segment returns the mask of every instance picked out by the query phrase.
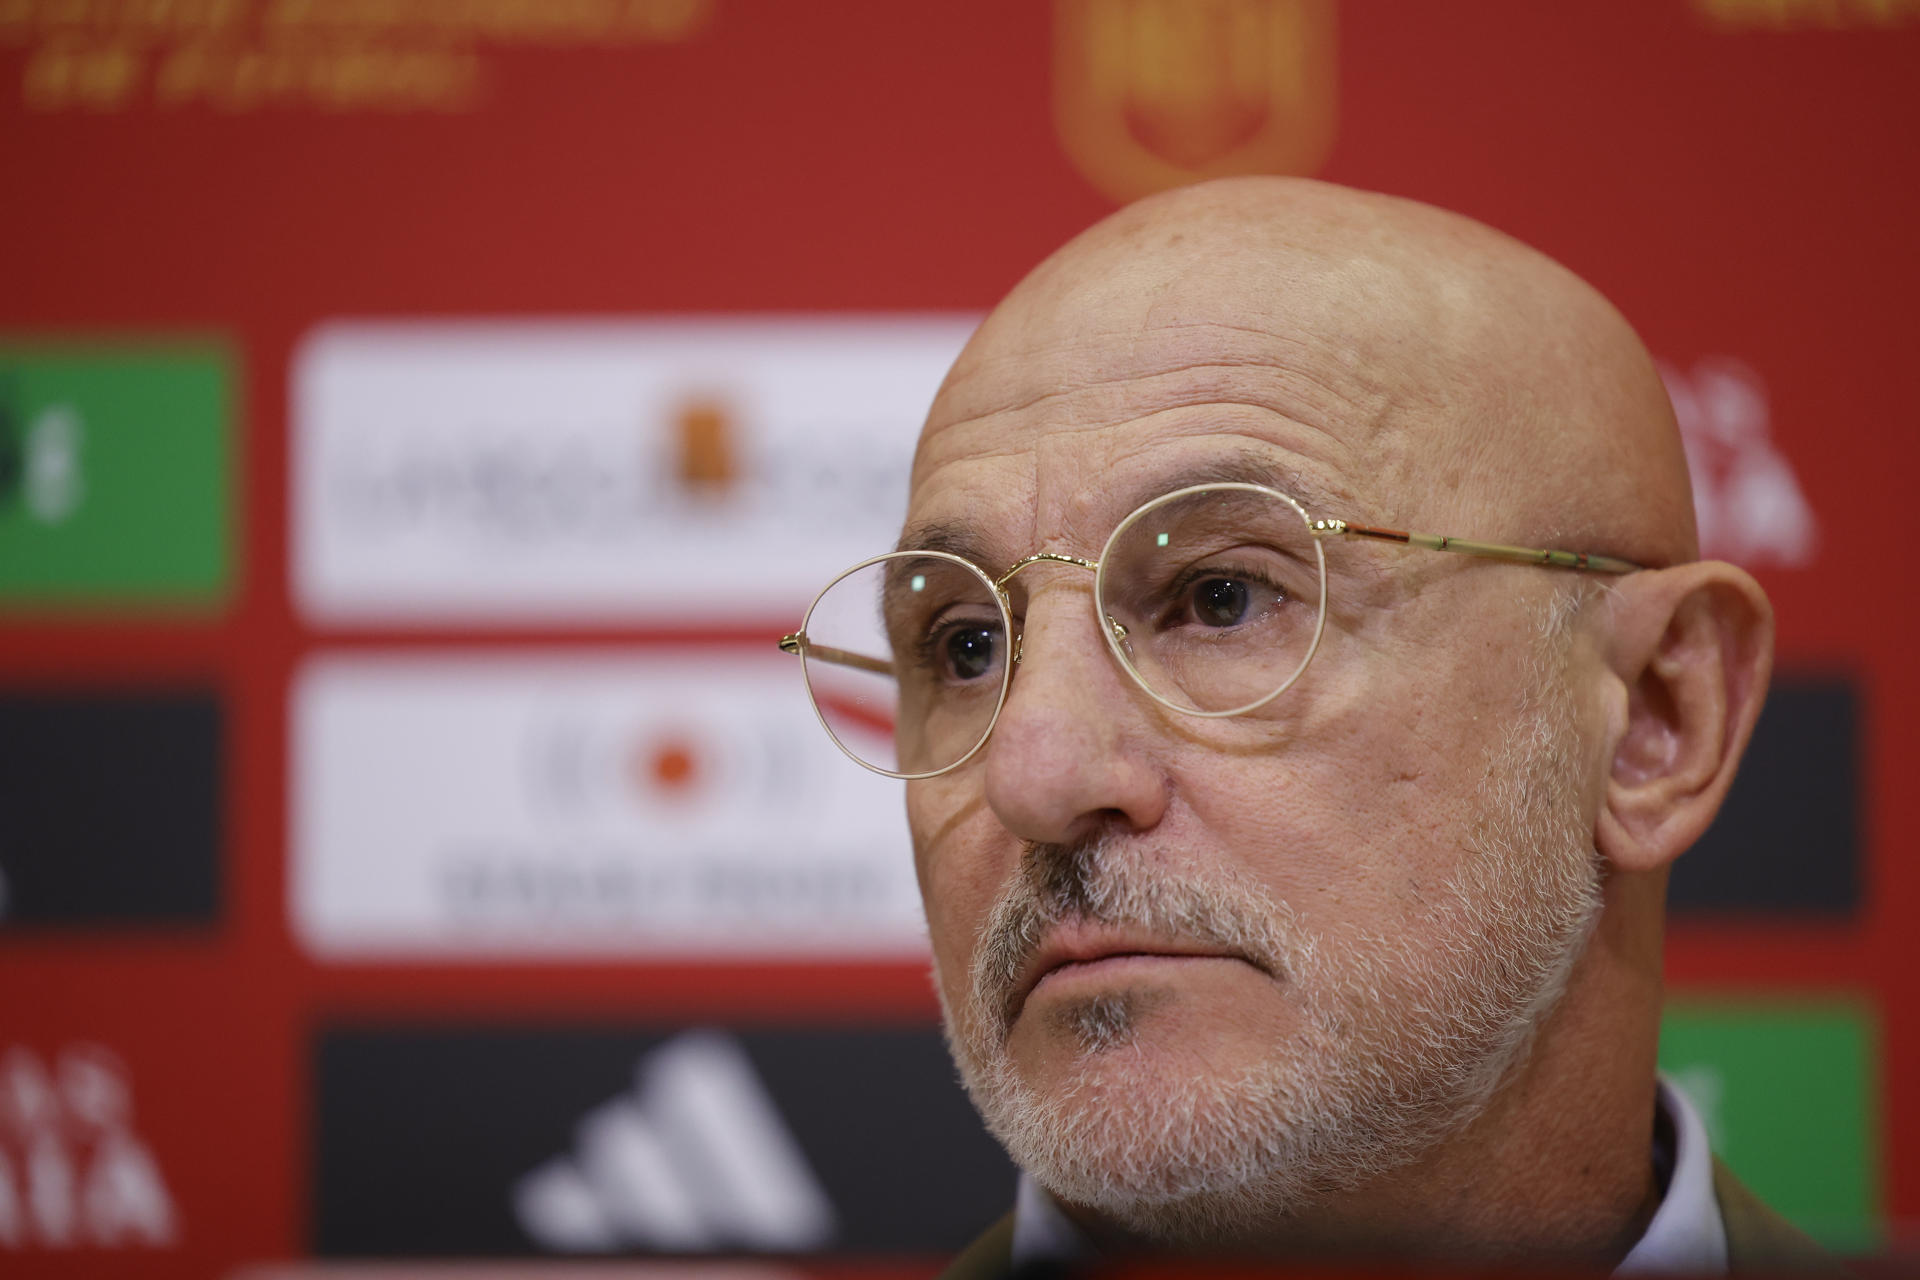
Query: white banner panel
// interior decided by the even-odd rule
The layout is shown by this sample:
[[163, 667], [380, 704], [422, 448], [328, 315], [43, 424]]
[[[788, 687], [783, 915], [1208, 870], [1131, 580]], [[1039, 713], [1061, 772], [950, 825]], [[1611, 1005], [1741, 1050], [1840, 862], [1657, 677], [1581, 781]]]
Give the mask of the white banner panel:
[[296, 680], [291, 711], [291, 914], [296, 934], [312, 954], [333, 960], [417, 956], [440, 959], [599, 955], [650, 958], [921, 958], [926, 944], [899, 782], [866, 772], [837, 751], [814, 719], [795, 659], [771, 650], [669, 651], [645, 656], [546, 650], [519, 656], [429, 655], [328, 656], [311, 660]]
[[891, 547], [898, 535], [914, 441], [936, 389], [975, 323], [973, 316], [662, 319], [630, 322], [337, 322], [313, 331], [297, 353], [292, 381], [292, 575], [298, 606], [311, 622], [342, 626], [458, 623], [793, 624], [815, 590], [842, 567]]

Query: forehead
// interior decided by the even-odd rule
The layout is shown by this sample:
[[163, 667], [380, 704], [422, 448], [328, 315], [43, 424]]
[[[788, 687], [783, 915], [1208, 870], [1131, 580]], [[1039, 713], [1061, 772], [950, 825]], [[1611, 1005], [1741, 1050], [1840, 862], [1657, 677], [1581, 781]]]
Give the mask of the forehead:
[[936, 402], [917, 454], [904, 545], [925, 546], [967, 530], [979, 551], [1002, 559], [1046, 546], [1093, 553], [1120, 517], [1143, 501], [1185, 484], [1237, 479], [1266, 484], [1292, 495], [1313, 515], [1386, 515], [1403, 463], [1397, 433], [1386, 426], [1410, 408], [1353, 344], [1324, 336], [1283, 337], [1260, 326], [1188, 321], [1058, 335], [1033, 329], [985, 336], [984, 350], [970, 350]]
[[1077, 457], [1085, 435], [1046, 438], [1028, 457], [1005, 454], [953, 462], [926, 486], [911, 510], [898, 549], [950, 551], [983, 566], [1008, 563], [1035, 549], [1078, 551], [1090, 556], [1125, 514], [1164, 494], [1190, 486], [1223, 482], [1255, 483], [1289, 495], [1312, 516], [1340, 515], [1353, 509], [1353, 500], [1341, 497], [1339, 488], [1285, 449], [1261, 441], [1256, 435], [1217, 430], [1192, 433], [1166, 433], [1146, 447], [1130, 449], [1108, 466]]

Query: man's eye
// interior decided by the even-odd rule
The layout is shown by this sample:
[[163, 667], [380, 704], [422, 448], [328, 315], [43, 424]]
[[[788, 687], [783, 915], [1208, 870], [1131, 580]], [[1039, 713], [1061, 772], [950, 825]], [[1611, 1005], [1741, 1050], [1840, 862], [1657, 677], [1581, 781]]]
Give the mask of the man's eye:
[[1239, 626], [1255, 620], [1261, 613], [1287, 596], [1284, 590], [1247, 575], [1228, 576], [1214, 574], [1197, 577], [1191, 581], [1180, 603], [1178, 622], [1190, 621], [1206, 628], [1221, 629]]
[[960, 627], [949, 631], [942, 644], [948, 671], [956, 678], [963, 680], [976, 680], [989, 673], [994, 665], [996, 638], [992, 630], [981, 627]]
[[1216, 627], [1234, 626], [1245, 620], [1251, 601], [1251, 594], [1246, 584], [1232, 579], [1210, 578], [1196, 585], [1192, 605], [1194, 616], [1205, 625]]
[[918, 646], [921, 668], [936, 679], [953, 682], [972, 682], [994, 674], [1000, 642], [999, 627], [975, 623], [955, 623], [934, 629]]

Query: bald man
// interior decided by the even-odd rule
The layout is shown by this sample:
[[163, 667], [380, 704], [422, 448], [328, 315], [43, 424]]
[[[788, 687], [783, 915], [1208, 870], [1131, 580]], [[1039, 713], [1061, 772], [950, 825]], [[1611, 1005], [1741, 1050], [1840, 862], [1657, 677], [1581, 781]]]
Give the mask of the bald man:
[[1766, 596], [1740, 568], [1698, 559], [1685, 459], [1662, 383], [1632, 329], [1600, 295], [1539, 253], [1466, 219], [1409, 201], [1264, 177], [1188, 187], [1123, 209], [1040, 264], [982, 324], [941, 388], [919, 443], [900, 548], [837, 581], [792, 638], [829, 731], [861, 763], [902, 778], [948, 1034], [969, 1094], [1024, 1173], [1015, 1212], [960, 1258], [956, 1276], [1139, 1252], [1541, 1261], [1625, 1272], [1822, 1263], [1819, 1253], [1714, 1165], [1698, 1115], [1655, 1075], [1667, 868], [1708, 826], [1727, 791], [1765, 695], [1773, 636]]

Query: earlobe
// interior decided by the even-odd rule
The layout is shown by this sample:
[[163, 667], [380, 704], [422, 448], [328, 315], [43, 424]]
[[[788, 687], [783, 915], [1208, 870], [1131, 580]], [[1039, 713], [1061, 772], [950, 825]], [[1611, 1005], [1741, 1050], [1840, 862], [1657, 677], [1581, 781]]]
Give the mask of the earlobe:
[[1596, 829], [1597, 847], [1612, 865], [1623, 871], [1652, 870], [1666, 865], [1693, 844], [1711, 822], [1727, 792], [1764, 700], [1772, 660], [1773, 618], [1765, 593], [1747, 572], [1724, 562], [1700, 562], [1635, 574], [1617, 587], [1608, 663], [1627, 691], [1626, 713], [1613, 745], [1607, 788]]

